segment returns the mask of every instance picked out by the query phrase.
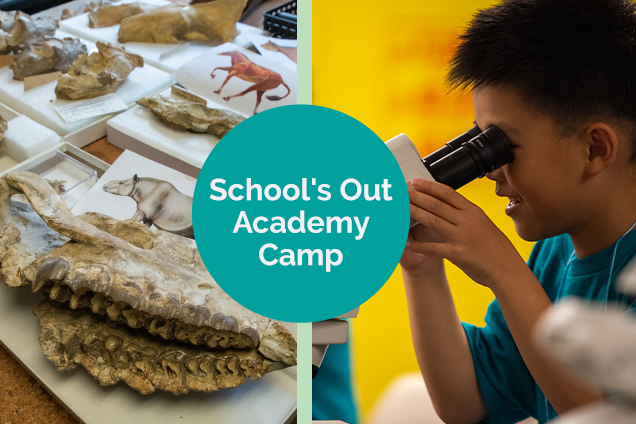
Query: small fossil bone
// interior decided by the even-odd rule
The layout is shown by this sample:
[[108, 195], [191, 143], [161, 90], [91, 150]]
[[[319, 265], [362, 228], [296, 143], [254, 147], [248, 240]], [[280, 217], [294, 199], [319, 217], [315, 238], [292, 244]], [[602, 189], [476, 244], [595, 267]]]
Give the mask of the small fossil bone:
[[47, 37], [41, 45], [27, 44], [24, 49], [15, 55], [14, 63], [10, 66], [14, 74], [12, 79], [22, 81], [25, 77], [59, 71], [65, 73], [80, 54], [87, 54], [87, 47], [76, 38], [66, 38], [60, 39]]
[[158, 95], [150, 98], [142, 98], [136, 102], [140, 105], [149, 108], [152, 112], [161, 122], [173, 128], [180, 130], [198, 133], [209, 133], [219, 138], [224, 137], [228, 132], [245, 119], [244, 117], [238, 114], [227, 110], [210, 108], [198, 103], [187, 101], [177, 100]]
[[65, 180], [52, 180], [46, 179], [46, 180], [51, 186], [55, 191], [57, 194], [61, 194], [65, 192], [66, 190], [64, 184], [68, 182]]
[[135, 41], [142, 42], [175, 44], [190, 41], [214, 42], [220, 44], [234, 40], [237, 34], [236, 25], [246, 4], [246, 0], [218, 0], [191, 6], [175, 3], [155, 9], [151, 11], [123, 19], [117, 36], [120, 43]]
[[115, 92], [133, 70], [137, 67], [143, 67], [143, 58], [139, 55], [128, 53], [124, 49], [100, 42], [96, 42], [98, 51], [88, 55], [81, 55], [76, 59], [68, 70], [68, 74], [63, 74], [58, 81], [55, 91], [58, 98], [72, 100], [87, 99]]
[[177, 395], [187, 393], [191, 390], [210, 392], [225, 388], [233, 388], [245, 383], [248, 377], [253, 380], [260, 379], [264, 374], [286, 367], [283, 363], [270, 361], [255, 349], [245, 350], [217, 350], [213, 351], [164, 342], [160, 339], [142, 333], [130, 331], [126, 326], [110, 322], [107, 318], [99, 317], [85, 309], [72, 311], [53, 301], [43, 300], [32, 309], [40, 322], [41, 328], [39, 341], [45, 355], [60, 371], [73, 370], [78, 363], [105, 387], [122, 381], [143, 394], [153, 393], [156, 389], [172, 392]]
[[121, 20], [125, 18], [143, 13], [155, 9], [151, 5], [135, 2], [136, 3], [125, 4], [114, 6], [106, 6], [95, 8], [89, 12], [88, 16], [90, 28], [100, 28], [113, 26], [120, 23]]
[[[130, 220], [120, 221], [98, 214], [88, 213], [76, 218], [46, 181], [32, 173], [17, 171], [0, 176], [0, 262], [4, 275], [14, 273], [7, 281], [8, 286], [31, 286], [32, 290], [47, 293], [60, 302], [68, 302], [72, 308], [90, 308], [116, 321], [125, 322], [132, 328], [142, 327], [152, 334], [197, 345], [206, 345], [212, 348], [256, 348], [271, 361], [296, 365], [296, 341], [280, 322], [255, 314], [230, 298], [213, 280], [203, 263], [193, 240], [150, 228]], [[33, 250], [28, 252], [14, 246], [14, 241], [23, 236], [24, 227], [35, 227], [37, 217], [31, 217], [35, 222], [28, 222], [16, 211], [10, 196], [22, 192], [39, 216], [49, 228], [73, 240], [53, 249], [51, 244], [38, 249], [27, 243]], [[29, 241], [37, 246], [35, 234], [30, 233]], [[30, 256], [14, 258], [19, 252]], [[5, 265], [8, 252], [13, 255]]]
[[62, 20], [68, 19], [77, 15], [79, 11], [75, 12], [73, 12], [68, 9], [64, 9], [62, 12], [59, 20], [61, 21]]
[[65, 9], [62, 11], [59, 21], [63, 20], [68, 19], [82, 13], [90, 12], [98, 8], [103, 6], [103, 5], [92, 2], [86, 5], [85, 5], [84, 9], [78, 8], [74, 10], [69, 9]]
[[6, 54], [21, 49], [28, 43], [39, 43], [43, 42], [45, 36], [53, 36], [57, 28], [56, 22], [51, 17], [44, 17], [32, 18], [23, 12], [15, 11], [6, 12], [0, 11], [0, 54]]
[[0, 115], [0, 156], [1, 156], [5, 153], [6, 147], [6, 143], [4, 139], [4, 134], [8, 128], [8, 125], [6, 120]]

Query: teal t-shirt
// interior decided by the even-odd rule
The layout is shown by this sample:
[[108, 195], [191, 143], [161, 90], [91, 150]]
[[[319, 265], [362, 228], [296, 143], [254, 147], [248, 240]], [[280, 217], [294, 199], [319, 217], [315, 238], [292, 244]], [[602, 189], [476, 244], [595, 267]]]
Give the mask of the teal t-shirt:
[[[530, 416], [534, 417], [542, 424], [558, 415], [548, 402], [529, 372], [518, 350], [506, 323], [497, 300], [489, 305], [485, 319], [486, 327], [478, 327], [464, 323], [464, 328], [469, 342], [478, 381], [489, 415], [489, 423], [494, 424], [515, 423]], [[634, 298], [617, 292], [614, 288], [614, 281], [622, 269], [636, 255], [636, 231], [632, 231], [623, 237], [620, 242], [586, 258], [579, 259], [575, 257], [568, 264], [573, 252], [573, 247], [570, 237], [566, 234], [537, 242], [532, 251], [528, 264], [553, 303], [568, 296], [576, 296], [598, 302], [618, 302], [634, 310]], [[609, 292], [606, 290], [610, 280]], [[615, 248], [616, 254], [612, 265]]]

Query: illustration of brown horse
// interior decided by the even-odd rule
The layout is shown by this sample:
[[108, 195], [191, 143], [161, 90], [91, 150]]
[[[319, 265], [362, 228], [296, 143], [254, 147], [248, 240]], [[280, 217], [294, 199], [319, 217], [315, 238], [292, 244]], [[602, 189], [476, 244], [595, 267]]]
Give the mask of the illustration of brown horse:
[[248, 82], [254, 83], [252, 86], [237, 94], [222, 98], [227, 101], [232, 98], [244, 95], [252, 91], [256, 91], [256, 103], [253, 114], [256, 114], [264, 92], [269, 90], [273, 90], [282, 84], [289, 91], [283, 97], [277, 96], [266, 96], [268, 100], [274, 101], [283, 99], [289, 95], [291, 91], [289, 87], [283, 80], [280, 74], [252, 62], [243, 54], [237, 51], [221, 52], [219, 55], [230, 56], [231, 60], [231, 67], [216, 67], [210, 75], [214, 79], [216, 70], [227, 71], [228, 75], [219, 89], [213, 92], [219, 95], [226, 84], [232, 77], [236, 77]]
[[297, 47], [289, 47], [281, 46], [270, 41], [266, 43], [259, 46], [267, 50], [279, 52], [283, 54], [295, 63], [297, 63]]

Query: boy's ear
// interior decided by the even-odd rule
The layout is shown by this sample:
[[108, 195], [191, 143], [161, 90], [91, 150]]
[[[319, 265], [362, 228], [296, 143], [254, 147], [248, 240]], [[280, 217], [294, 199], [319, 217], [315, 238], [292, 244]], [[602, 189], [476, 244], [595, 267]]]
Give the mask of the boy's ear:
[[612, 127], [604, 123], [598, 122], [587, 127], [585, 131], [585, 138], [588, 144], [589, 151], [588, 162], [586, 166], [586, 170], [591, 177], [599, 174], [616, 160], [619, 145], [617, 135]]

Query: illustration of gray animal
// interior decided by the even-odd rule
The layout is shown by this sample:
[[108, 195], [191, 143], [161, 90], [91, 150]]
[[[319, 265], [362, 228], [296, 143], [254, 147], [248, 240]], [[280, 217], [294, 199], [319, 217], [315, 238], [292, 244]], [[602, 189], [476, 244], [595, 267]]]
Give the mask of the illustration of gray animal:
[[111, 194], [131, 197], [137, 204], [137, 209], [131, 219], [135, 221], [140, 221], [149, 227], [154, 224], [156, 228], [189, 238], [194, 238], [192, 219], [192, 198], [180, 192], [169, 182], [152, 178], [139, 178], [136, 173], [132, 178], [125, 180], [113, 181], [104, 185], [102, 190]]

